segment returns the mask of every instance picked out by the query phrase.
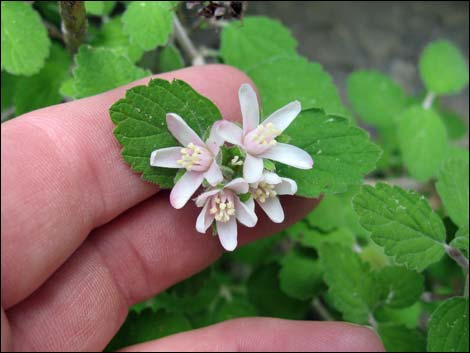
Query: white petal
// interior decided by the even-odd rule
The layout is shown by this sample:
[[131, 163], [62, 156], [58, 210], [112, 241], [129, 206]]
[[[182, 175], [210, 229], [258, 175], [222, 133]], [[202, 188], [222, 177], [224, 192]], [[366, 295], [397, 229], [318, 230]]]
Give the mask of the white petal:
[[258, 202], [258, 204], [264, 211], [271, 220], [276, 223], [282, 223], [284, 220], [284, 212], [279, 199], [278, 197], [271, 197], [267, 199], [264, 203]]
[[178, 115], [174, 113], [168, 113], [166, 116], [167, 126], [169, 130], [172, 134], [183, 146], [187, 146], [190, 142], [201, 146], [205, 145], [200, 138], [182, 118]]
[[155, 167], [176, 168], [182, 168], [177, 162], [181, 157], [181, 147], [170, 147], [168, 148], [164, 148], [156, 150], [151, 153], [150, 161], [150, 165]]
[[283, 131], [291, 124], [293, 120], [297, 117], [301, 110], [301, 105], [299, 101], [294, 101], [281, 108], [273, 113], [267, 118], [263, 121], [263, 125], [271, 123], [279, 130]]
[[228, 142], [232, 144], [242, 146], [242, 134], [243, 136], [242, 129], [234, 123], [227, 121], [219, 121], [221, 122], [216, 122], [217, 126], [216, 131], [219, 137], [218, 138]]
[[207, 230], [211, 225], [214, 219], [214, 216], [210, 214], [209, 209], [209, 203], [206, 203], [204, 207], [200, 213], [197, 219], [196, 226], [196, 230], [201, 233], [205, 233]]
[[257, 217], [254, 211], [247, 205], [243, 203], [236, 197], [234, 201], [235, 203], [235, 212], [237, 220], [242, 224], [248, 227], [253, 227], [256, 225], [257, 221]]
[[247, 153], [244, 163], [243, 168], [243, 175], [245, 179], [248, 183], [255, 183], [259, 181], [262, 176], [264, 166], [262, 158], [256, 157], [251, 155]]
[[239, 98], [241, 111], [243, 119], [243, 134], [245, 135], [249, 132], [256, 128], [259, 124], [259, 106], [256, 94], [253, 88], [248, 84], [242, 84], [239, 90]]
[[249, 189], [249, 186], [247, 182], [242, 178], [237, 178], [233, 180], [226, 184], [224, 188], [229, 189], [233, 191], [237, 194], [240, 194], [247, 193]]
[[283, 179], [281, 183], [276, 185], [275, 190], [276, 191], [278, 195], [294, 195], [297, 191], [297, 185], [295, 181], [291, 179], [287, 178], [280, 178]]
[[221, 191], [219, 189], [215, 189], [203, 193], [198, 196], [195, 202], [198, 207], [202, 207], [205, 203], [207, 199], [208, 198], [216, 194]]
[[269, 184], [279, 184], [282, 182], [282, 178], [277, 175], [276, 173], [270, 172], [264, 172], [262, 177], [263, 181]]
[[236, 248], [237, 244], [237, 228], [236, 219], [232, 216], [229, 221], [225, 222], [216, 221], [219, 239], [224, 249], [228, 251], [232, 251]]
[[244, 203], [250, 210], [254, 212], [255, 206], [254, 199], [251, 197], [246, 201]]
[[208, 170], [204, 173], [204, 177], [206, 178], [210, 185], [214, 186], [223, 181], [223, 176], [220, 168], [215, 160], [214, 160]]
[[201, 184], [204, 178], [203, 173], [191, 171], [188, 171], [180, 178], [173, 188], [170, 194], [170, 203], [174, 208], [179, 209], [183, 207], [191, 197]]
[[313, 166], [313, 161], [311, 157], [308, 153], [301, 149], [295, 146], [287, 144], [282, 143], [278, 143], [272, 147], [268, 150], [259, 156], [260, 157], [273, 160], [288, 165], [301, 169], [311, 169]]

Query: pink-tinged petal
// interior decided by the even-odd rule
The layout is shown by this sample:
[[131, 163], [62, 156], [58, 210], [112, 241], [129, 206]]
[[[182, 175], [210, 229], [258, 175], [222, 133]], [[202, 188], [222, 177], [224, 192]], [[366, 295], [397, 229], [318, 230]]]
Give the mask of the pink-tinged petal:
[[169, 130], [172, 134], [183, 146], [187, 146], [190, 142], [199, 146], [203, 146], [205, 145], [200, 138], [182, 118], [178, 115], [174, 113], [168, 113], [166, 116], [167, 126]]
[[284, 212], [279, 199], [278, 197], [270, 197], [265, 200], [265, 202], [258, 202], [258, 204], [272, 221], [276, 223], [282, 223], [284, 220]]
[[267, 118], [263, 122], [263, 126], [271, 122], [277, 130], [284, 131], [292, 122], [298, 115], [301, 111], [301, 105], [299, 101], [294, 101], [281, 108], [273, 113]]
[[199, 172], [188, 171], [180, 178], [173, 188], [170, 194], [170, 203], [174, 208], [179, 209], [183, 207], [201, 185], [204, 178], [204, 174]]
[[262, 178], [264, 182], [274, 185], [279, 184], [282, 182], [282, 178], [277, 175], [276, 173], [270, 172], [266, 172], [264, 173]]
[[294, 195], [297, 191], [297, 185], [295, 181], [291, 179], [287, 178], [280, 178], [283, 179], [281, 183], [276, 185], [275, 190], [276, 191], [278, 195]]
[[218, 221], [216, 222], [219, 239], [224, 249], [228, 251], [232, 251], [236, 248], [237, 244], [237, 229], [236, 218], [232, 217], [226, 222], [222, 222]]
[[214, 160], [208, 170], [204, 173], [204, 177], [206, 178], [210, 185], [214, 186], [222, 182], [223, 180], [223, 176], [220, 168], [216, 161]]
[[256, 128], [259, 124], [259, 106], [256, 94], [253, 88], [248, 84], [242, 84], [239, 90], [239, 98], [241, 111], [243, 119], [243, 134], [245, 135], [249, 132]]
[[295, 167], [301, 169], [311, 169], [313, 166], [313, 161], [311, 157], [308, 153], [301, 149], [295, 146], [287, 144], [282, 143], [278, 143], [272, 147], [268, 150], [259, 156], [260, 157], [273, 160], [281, 163]]
[[243, 194], [248, 192], [249, 188], [249, 186], [247, 182], [242, 178], [236, 178], [225, 185], [225, 188], [231, 190], [237, 194]]
[[197, 219], [196, 226], [196, 230], [201, 233], [205, 233], [207, 230], [211, 225], [214, 219], [214, 215], [211, 214], [210, 211], [209, 203], [206, 203], [204, 207], [200, 213]]
[[245, 179], [248, 183], [255, 183], [259, 181], [262, 176], [264, 166], [262, 158], [256, 157], [251, 155], [247, 153], [244, 163], [243, 168], [243, 175]]
[[243, 136], [242, 129], [234, 123], [227, 121], [221, 121], [217, 122], [216, 133], [218, 134], [219, 138], [232, 144], [242, 146], [242, 134]]
[[256, 224], [258, 219], [254, 211], [247, 205], [241, 202], [237, 196], [234, 200], [236, 213], [235, 211], [237, 220], [242, 224], [248, 227], [254, 227]]
[[212, 143], [216, 146], [221, 146], [224, 142], [224, 141], [218, 133], [217, 128], [218, 130], [218, 126], [222, 121], [223, 120], [218, 120], [220, 121], [217, 121], [212, 125], [208, 140], [209, 141], [214, 142]]
[[197, 207], [201, 207], [205, 204], [207, 199], [210, 197], [215, 195], [221, 191], [218, 189], [214, 189], [209, 191], [208, 191], [201, 194], [197, 197], [195, 202], [196, 202]]
[[181, 147], [170, 147], [168, 148], [164, 148], [156, 150], [151, 153], [150, 160], [150, 165], [155, 167], [176, 168], [182, 168], [177, 162], [181, 157]]

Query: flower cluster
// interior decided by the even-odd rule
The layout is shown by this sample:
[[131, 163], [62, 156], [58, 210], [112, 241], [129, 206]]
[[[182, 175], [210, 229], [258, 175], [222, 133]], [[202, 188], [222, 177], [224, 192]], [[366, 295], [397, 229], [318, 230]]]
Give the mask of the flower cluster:
[[309, 154], [295, 146], [278, 142], [276, 138], [288, 127], [301, 111], [301, 104], [297, 101], [291, 102], [260, 122], [259, 106], [256, 94], [250, 85], [244, 83], [239, 89], [239, 98], [243, 122], [242, 128], [232, 122], [222, 120], [215, 123], [212, 127], [209, 138], [204, 142], [186, 123], [181, 117], [174, 113], [168, 113], [166, 118], [168, 129], [182, 146], [159, 149], [151, 153], [150, 164], [157, 167], [176, 168], [184, 170], [184, 174], [178, 179], [170, 194], [171, 205], [175, 208], [182, 208], [202, 185], [206, 189], [195, 200], [196, 205], [203, 208], [196, 221], [196, 231], [203, 233], [215, 222], [218, 236], [223, 247], [230, 252], [237, 247], [237, 221], [248, 227], [254, 227], [258, 219], [255, 213], [255, 201], [273, 222], [280, 223], [284, 221], [284, 213], [278, 195], [294, 195], [298, 188], [294, 180], [277, 175], [271, 167], [273, 161], [302, 169], [309, 169], [313, 167], [313, 160]]

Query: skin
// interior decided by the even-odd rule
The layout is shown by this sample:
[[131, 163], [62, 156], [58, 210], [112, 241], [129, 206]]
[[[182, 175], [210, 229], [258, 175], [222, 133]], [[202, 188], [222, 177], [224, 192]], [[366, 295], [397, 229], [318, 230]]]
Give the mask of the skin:
[[[169, 205], [168, 192], [141, 180], [122, 159], [119, 145], [112, 133], [114, 127], [108, 115], [108, 108], [132, 86], [149, 82], [147, 78], [99, 95], [34, 111], [1, 125], [1, 305], [1, 351], [98, 351], [104, 348], [125, 320], [130, 305], [151, 297], [208, 266], [224, 252], [217, 239], [197, 233], [194, 227], [199, 210], [191, 202], [181, 210], [175, 210]], [[248, 318], [234, 320], [126, 348], [130, 351], [264, 351], [274, 350], [297, 351], [381, 351], [383, 347], [379, 339], [370, 329], [345, 323], [292, 321], [266, 318]], [[251, 80], [239, 71], [223, 64], [185, 69], [156, 76], [168, 80], [175, 78], [184, 80], [217, 105], [225, 119], [241, 121], [237, 92], [240, 85]], [[257, 226], [250, 229], [239, 226], [239, 238], [241, 244], [272, 234], [301, 218], [316, 205], [318, 201], [285, 196], [282, 200], [286, 214], [286, 222], [278, 226], [262, 215]]]

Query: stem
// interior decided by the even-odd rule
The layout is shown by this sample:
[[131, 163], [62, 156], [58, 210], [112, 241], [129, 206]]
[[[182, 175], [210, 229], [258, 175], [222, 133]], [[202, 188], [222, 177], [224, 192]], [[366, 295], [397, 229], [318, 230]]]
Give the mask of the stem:
[[334, 319], [322, 303], [318, 298], [315, 298], [312, 303], [312, 306], [314, 310], [318, 313], [320, 317], [326, 321], [334, 321]]
[[84, 40], [87, 28], [87, 21], [84, 1], [59, 1], [59, 7], [62, 20], [62, 30], [65, 43], [68, 50], [72, 54], [76, 53], [79, 47]]
[[372, 313], [369, 313], [368, 316], [368, 322], [369, 324], [376, 333], [377, 331], [378, 326], [377, 322]]
[[190, 59], [193, 66], [204, 65], [205, 61], [201, 53], [198, 52], [195, 47], [191, 40], [187, 34], [185, 29], [182, 25], [177, 16], [174, 16], [174, 27], [175, 37], [181, 47]]
[[446, 244], [445, 246], [445, 250], [448, 255], [461, 267], [468, 273], [469, 267], [469, 262], [459, 249], [450, 246]]
[[48, 31], [49, 36], [52, 38], [58, 39], [62, 41], [63, 43], [64, 39], [62, 33], [55, 25], [47, 21], [43, 20], [43, 22], [45, 26]]
[[428, 92], [424, 100], [422, 105], [425, 110], [430, 109], [435, 98], [435, 94], [432, 92]]

